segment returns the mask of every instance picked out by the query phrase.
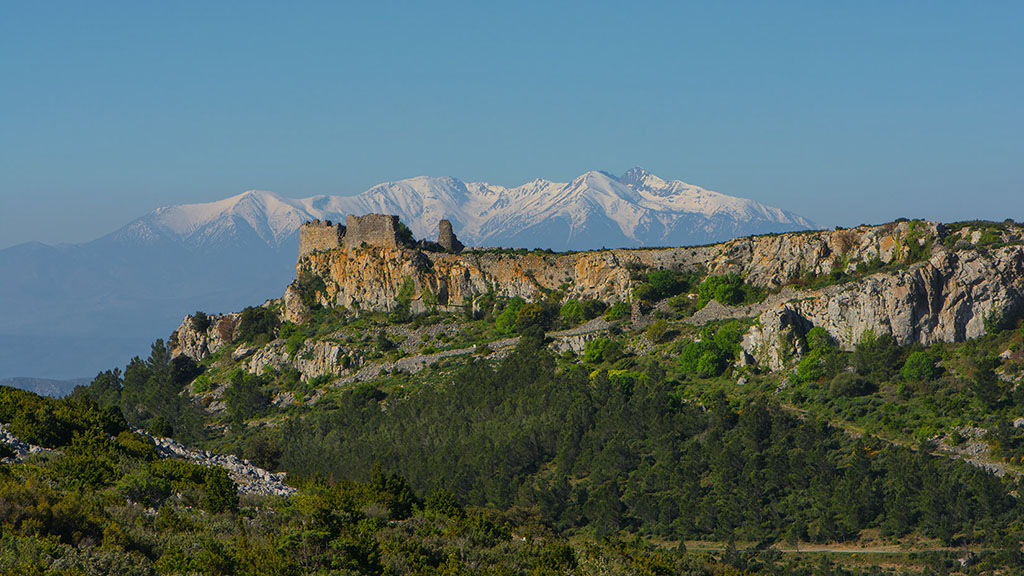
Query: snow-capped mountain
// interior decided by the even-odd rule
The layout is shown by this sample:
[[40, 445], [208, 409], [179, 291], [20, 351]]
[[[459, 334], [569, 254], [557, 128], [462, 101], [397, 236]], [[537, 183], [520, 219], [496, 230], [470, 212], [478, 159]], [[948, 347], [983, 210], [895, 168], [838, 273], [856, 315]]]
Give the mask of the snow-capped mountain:
[[355, 196], [320, 196], [294, 200], [266, 191], [251, 191], [216, 202], [162, 207], [93, 242], [54, 247], [32, 242], [0, 251], [0, 301], [9, 304], [0, 320], [0, 377], [26, 376], [56, 378], [82, 377], [125, 363], [131, 355], [147, 355], [149, 342], [169, 334], [185, 314], [200, 310], [211, 312], [233, 311], [280, 295], [294, 276], [298, 227], [310, 219], [344, 221], [347, 214], [385, 213], [398, 214], [418, 238], [436, 239], [438, 220], [448, 218], [462, 241], [469, 245], [564, 249], [695, 244], [712, 242], [743, 235], [809, 228], [811, 223], [797, 215], [745, 199], [723, 195], [675, 180], [667, 182], [637, 167], [618, 178], [603, 172], [588, 172], [566, 183], [536, 180], [512, 188], [447, 177], [420, 177], [380, 184]]
[[433, 238], [439, 219], [450, 219], [461, 239], [471, 245], [566, 249], [614, 247], [683, 245], [718, 241], [742, 235], [811, 228], [813, 224], [798, 215], [750, 200], [721, 194], [677, 180], [667, 181], [636, 167], [618, 178], [601, 171], [588, 172], [567, 183], [536, 180], [511, 188], [481, 182], [465, 183], [453, 177], [420, 177], [380, 184], [356, 196], [320, 196], [302, 199], [287, 199], [271, 192], [251, 191], [218, 202], [165, 207], [139, 219], [116, 233], [117, 239], [148, 242], [171, 237], [194, 247], [236, 241], [239, 234], [254, 234], [269, 246], [279, 247], [289, 242], [302, 222], [314, 218], [344, 221], [346, 214], [386, 213], [399, 215], [418, 238]]

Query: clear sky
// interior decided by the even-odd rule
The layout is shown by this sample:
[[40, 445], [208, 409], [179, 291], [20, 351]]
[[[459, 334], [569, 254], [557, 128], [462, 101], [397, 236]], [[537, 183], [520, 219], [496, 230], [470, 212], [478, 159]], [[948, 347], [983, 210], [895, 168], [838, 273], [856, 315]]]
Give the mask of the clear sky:
[[57, 242], [91, 240], [161, 205], [218, 200], [254, 188], [294, 197], [357, 193], [379, 182], [426, 174], [514, 185], [539, 177], [564, 181], [592, 168], [618, 173], [638, 164], [659, 175], [796, 211], [826, 227], [918, 217], [946, 220], [1024, 218], [1024, 3], [991, 1], [745, 2], [204, 2], [131, 0], [123, 2], [9, 2], [0, 7], [0, 248], [30, 240]]

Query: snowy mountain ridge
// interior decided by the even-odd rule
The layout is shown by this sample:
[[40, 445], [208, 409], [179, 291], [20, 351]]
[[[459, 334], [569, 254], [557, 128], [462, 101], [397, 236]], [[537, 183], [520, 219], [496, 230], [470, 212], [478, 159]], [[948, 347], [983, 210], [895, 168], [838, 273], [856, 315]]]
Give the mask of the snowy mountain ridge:
[[355, 196], [319, 196], [293, 200], [268, 191], [250, 191], [216, 202], [163, 207], [137, 220], [115, 233], [119, 238], [149, 241], [159, 238], [175, 238], [197, 247], [237, 234], [243, 223], [268, 245], [278, 247], [290, 239], [304, 220], [317, 219], [344, 221], [346, 214], [386, 213], [399, 215], [420, 239], [434, 237], [438, 219], [451, 219], [460, 238], [472, 245], [582, 249], [617, 246], [683, 245], [718, 241], [742, 235], [812, 228], [814, 224], [799, 215], [750, 200], [722, 194], [676, 180], [664, 180], [638, 167], [620, 177], [597, 171], [587, 172], [566, 183], [537, 179], [512, 188], [481, 182], [467, 183], [452, 177], [418, 177], [379, 184]]

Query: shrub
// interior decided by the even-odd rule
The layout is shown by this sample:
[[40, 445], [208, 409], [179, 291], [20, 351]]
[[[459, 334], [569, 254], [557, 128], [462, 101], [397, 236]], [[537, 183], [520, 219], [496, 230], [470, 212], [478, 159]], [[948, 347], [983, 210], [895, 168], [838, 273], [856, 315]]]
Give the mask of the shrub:
[[208, 315], [201, 311], [196, 311], [192, 317], [190, 323], [193, 330], [203, 333], [208, 329], [212, 322]]
[[755, 287], [745, 284], [740, 276], [734, 273], [723, 276], [709, 276], [698, 286], [698, 298], [697, 307], [702, 308], [713, 299], [725, 305], [736, 305], [744, 303], [751, 303], [763, 299], [764, 291]]
[[219, 513], [237, 510], [239, 499], [237, 488], [223, 467], [208, 467], [205, 473], [203, 506], [209, 513]]
[[519, 297], [513, 297], [506, 302], [505, 306], [495, 319], [495, 326], [501, 333], [510, 334], [514, 331], [519, 311], [526, 303], [524, 299]]
[[824, 351], [835, 350], [837, 347], [836, 343], [827, 330], [819, 326], [815, 326], [810, 329], [805, 336], [805, 339], [809, 350], [814, 351]]
[[830, 394], [834, 397], [847, 397], [862, 396], [874, 392], [876, 387], [872, 382], [854, 373], [843, 371], [835, 376], [830, 383], [829, 390]]
[[665, 338], [669, 331], [668, 323], [663, 319], [659, 319], [649, 326], [646, 331], [646, 338], [652, 343], [661, 343]]
[[413, 296], [415, 292], [415, 284], [411, 277], [405, 277], [396, 295], [396, 301], [394, 306], [388, 316], [389, 321], [393, 323], [402, 323], [409, 322], [412, 318], [411, 304]]
[[326, 285], [323, 279], [318, 275], [314, 274], [308, 270], [302, 270], [299, 274], [295, 282], [295, 288], [304, 306], [309, 310], [314, 311], [321, 308], [317, 294], [326, 290]]
[[605, 319], [611, 321], [621, 319], [631, 312], [630, 307], [626, 302], [620, 300], [611, 305], [605, 314]]
[[230, 384], [224, 394], [225, 401], [228, 413], [233, 422], [240, 423], [247, 419], [261, 415], [269, 402], [269, 395], [262, 389], [264, 378], [238, 370], [233, 373]]
[[896, 373], [902, 351], [891, 334], [884, 334], [880, 336], [876, 336], [873, 331], [867, 330], [862, 336], [860, 342], [856, 345], [853, 357], [853, 363], [858, 373], [875, 381], [881, 382], [891, 379]]
[[244, 342], [256, 343], [260, 339], [269, 340], [273, 337], [280, 323], [277, 314], [268, 308], [250, 306], [243, 310], [240, 317], [237, 335], [237, 339]]
[[608, 362], [614, 362], [622, 357], [622, 345], [616, 340], [609, 338], [597, 338], [588, 342], [585, 347], [583, 357], [584, 361], [589, 363]]
[[584, 308], [581, 302], [576, 299], [569, 299], [560, 307], [559, 316], [566, 325], [573, 326], [580, 324], [585, 320]]
[[935, 361], [928, 353], [921, 351], [915, 351], [908, 356], [901, 369], [901, 374], [904, 380], [915, 382], [930, 382], [941, 374], [941, 369], [937, 366]]

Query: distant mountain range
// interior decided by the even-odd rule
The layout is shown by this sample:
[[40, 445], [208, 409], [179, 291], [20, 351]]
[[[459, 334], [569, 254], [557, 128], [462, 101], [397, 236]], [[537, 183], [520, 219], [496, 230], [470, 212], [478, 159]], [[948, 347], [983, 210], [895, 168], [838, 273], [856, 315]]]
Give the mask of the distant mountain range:
[[381, 184], [355, 196], [320, 196], [303, 199], [285, 198], [271, 192], [251, 191], [217, 202], [164, 207], [142, 217], [112, 233], [88, 243], [61, 246], [27, 243], [0, 251], [0, 300], [8, 305], [0, 323], [0, 377], [77, 378], [125, 364], [131, 355], [148, 355], [148, 342], [168, 335], [185, 314], [198, 310], [214, 312], [239, 309], [279, 295], [293, 278], [299, 225], [313, 218], [344, 221], [346, 214], [386, 213], [399, 215], [418, 238], [435, 239], [440, 218], [450, 219], [459, 238], [468, 245], [582, 250], [606, 247], [687, 245], [709, 243], [745, 235], [813, 228], [813, 223], [791, 212], [692, 186], [677, 180], [667, 181], [636, 167], [619, 178], [603, 172], [588, 172], [565, 184], [538, 179], [513, 188], [481, 183], [466, 183], [452, 177], [421, 177]]

